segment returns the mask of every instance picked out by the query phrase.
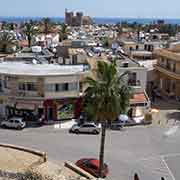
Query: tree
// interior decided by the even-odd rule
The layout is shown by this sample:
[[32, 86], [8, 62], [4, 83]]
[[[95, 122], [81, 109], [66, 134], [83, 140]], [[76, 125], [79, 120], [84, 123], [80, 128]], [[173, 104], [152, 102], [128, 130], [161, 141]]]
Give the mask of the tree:
[[6, 53], [12, 53], [14, 51], [13, 46], [17, 46], [16, 47], [18, 46], [18, 42], [16, 37], [14, 33], [6, 30], [7, 31], [1, 31], [0, 34], [0, 46], [1, 52]]
[[42, 22], [43, 24], [43, 31], [46, 35], [51, 32], [54, 26], [54, 25], [51, 20], [50, 18], [43, 18]]
[[109, 45], [109, 41], [108, 37], [103, 37], [102, 39], [102, 43], [103, 47], [106, 47], [106, 49]]
[[99, 176], [102, 177], [102, 171], [104, 163], [104, 149], [105, 145], [106, 127], [108, 122], [112, 122], [114, 120], [118, 117], [120, 113], [124, 113], [129, 106], [129, 101], [131, 93], [131, 89], [130, 88], [124, 80], [123, 82], [123, 78], [126, 73], [125, 73], [119, 77], [117, 71], [115, 62], [108, 64], [104, 62], [100, 61], [101, 62], [98, 62], [97, 76], [96, 80], [90, 77], [85, 78], [85, 82], [88, 86], [85, 92], [84, 100], [85, 112], [89, 115], [96, 121], [100, 122], [102, 127], [101, 138], [100, 152], [99, 156], [100, 162], [100, 169]]
[[67, 25], [63, 23], [61, 26], [61, 28], [59, 32], [59, 42], [61, 42], [63, 40], [67, 39]]
[[32, 37], [38, 33], [38, 29], [36, 28], [32, 22], [28, 22], [30, 23], [25, 23], [23, 30], [24, 34], [27, 36], [28, 42], [28, 46], [31, 47], [31, 45]]

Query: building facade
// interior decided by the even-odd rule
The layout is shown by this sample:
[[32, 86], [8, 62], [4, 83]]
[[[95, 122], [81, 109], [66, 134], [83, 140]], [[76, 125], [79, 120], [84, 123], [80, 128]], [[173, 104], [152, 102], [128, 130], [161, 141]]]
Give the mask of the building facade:
[[180, 98], [180, 50], [178, 53], [177, 48], [175, 52], [171, 49], [162, 49], [156, 51], [157, 60], [158, 60], [156, 67], [157, 75], [157, 79], [156, 83], [159, 88], [164, 95], [171, 97]]
[[21, 62], [2, 62], [0, 65], [0, 115], [4, 117], [19, 116], [23, 116], [27, 120], [36, 120], [43, 116], [45, 120], [56, 120], [72, 118], [74, 115], [74, 106], [80, 94], [80, 87], [79, 85], [80, 81], [86, 73], [83, 68], [83, 65], [76, 65], [72, 66], [66, 65], [62, 66], [50, 64], [28, 64]]
[[81, 26], [82, 25], [82, 21], [83, 13], [81, 12], [77, 12], [75, 16], [74, 13], [75, 12], [68, 12], [66, 9], [65, 14], [65, 23], [70, 26]]

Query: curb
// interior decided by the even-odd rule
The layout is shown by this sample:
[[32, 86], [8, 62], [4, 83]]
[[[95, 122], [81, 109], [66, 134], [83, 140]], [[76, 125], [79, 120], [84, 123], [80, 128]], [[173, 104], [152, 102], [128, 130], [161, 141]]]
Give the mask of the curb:
[[47, 160], [47, 153], [32, 149], [26, 148], [21, 146], [17, 146], [9, 144], [0, 144], [0, 147], [9, 148], [22, 151], [30, 153], [41, 157], [42, 163], [45, 163]]
[[97, 180], [97, 178], [96, 178], [87, 172], [77, 166], [73, 163], [68, 161], [67, 161], [64, 163], [65, 167], [66, 167], [72, 170], [82, 176], [88, 179], [93, 180]]

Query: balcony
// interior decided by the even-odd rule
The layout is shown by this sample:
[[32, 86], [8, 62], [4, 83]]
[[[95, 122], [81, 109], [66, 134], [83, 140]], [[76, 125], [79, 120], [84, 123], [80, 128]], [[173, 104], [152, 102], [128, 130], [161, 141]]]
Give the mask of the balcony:
[[79, 97], [79, 91], [63, 91], [61, 92], [45, 92], [45, 98], [48, 99], [52, 99], [50, 98], [54, 99], [69, 98], [75, 98]]
[[36, 91], [19, 91], [16, 93], [16, 97], [21, 98], [42, 98], [45, 96], [42, 94], [40, 94]]
[[170, 77], [175, 79], [180, 80], [180, 73], [178, 72], [174, 72], [170, 69], [163, 65], [159, 64], [155, 66], [156, 70], [157, 70], [162, 73]]

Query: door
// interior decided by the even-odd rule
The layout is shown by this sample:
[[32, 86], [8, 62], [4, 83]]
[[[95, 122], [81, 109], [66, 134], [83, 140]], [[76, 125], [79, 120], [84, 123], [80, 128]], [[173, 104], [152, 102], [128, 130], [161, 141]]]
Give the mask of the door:
[[49, 107], [48, 109], [47, 116], [48, 120], [53, 120], [53, 108]]
[[7, 122], [7, 126], [13, 128], [14, 126], [14, 120], [10, 120]]
[[88, 128], [89, 130], [88, 125], [85, 124], [81, 126], [79, 130], [81, 132], [88, 132]]
[[38, 108], [38, 118], [41, 118], [43, 116], [44, 112], [43, 108]]
[[14, 128], [16, 128], [20, 126], [20, 122], [17, 120], [15, 120], [14, 123]]

